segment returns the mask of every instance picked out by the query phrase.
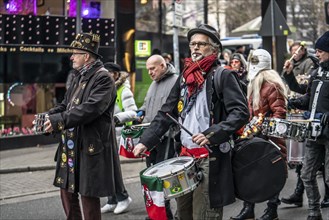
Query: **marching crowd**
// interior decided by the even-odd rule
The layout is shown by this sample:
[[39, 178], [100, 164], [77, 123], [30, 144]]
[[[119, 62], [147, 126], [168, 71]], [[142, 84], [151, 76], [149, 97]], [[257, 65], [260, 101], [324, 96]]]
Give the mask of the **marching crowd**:
[[[165, 211], [163, 216], [155, 212], [149, 212], [147, 219], [223, 219], [223, 207], [235, 202], [236, 197], [244, 201], [242, 210], [230, 218], [234, 220], [255, 219], [254, 207], [258, 201], [247, 196], [238, 195], [234, 178], [236, 173], [232, 162], [238, 146], [242, 146], [241, 135], [246, 129], [246, 125], [255, 117], [262, 115], [267, 119], [280, 125], [291, 126], [286, 119], [287, 114], [292, 111], [303, 112], [303, 120], [312, 123], [309, 127], [310, 136], [305, 137], [305, 154], [302, 161], [296, 165], [297, 181], [296, 189], [291, 196], [280, 198], [280, 192], [283, 186], [274, 186], [272, 193], [261, 201], [267, 201], [267, 208], [259, 219], [264, 220], [274, 220], [279, 218], [277, 209], [281, 202], [301, 206], [303, 202], [303, 194], [305, 190], [308, 200], [308, 220], [322, 220], [321, 209], [329, 207], [329, 44], [329, 31], [325, 32], [315, 43], [316, 57], [308, 55], [305, 45], [300, 42], [292, 44], [290, 48], [291, 58], [285, 62], [283, 72], [279, 73], [272, 69], [272, 55], [264, 49], [252, 50], [247, 57], [238, 50], [234, 52], [223, 50], [218, 31], [205, 23], [188, 31], [187, 38], [189, 42], [190, 57], [185, 59], [183, 71], [179, 73], [171, 63], [169, 54], [154, 54], [146, 60], [146, 67], [152, 82], [147, 92], [143, 105], [138, 109], [133, 98], [126, 72], [122, 71], [119, 65], [112, 63], [103, 63], [98, 52], [100, 39], [98, 35], [90, 33], [78, 33], [71, 45], [73, 52], [71, 58], [74, 71], [73, 79], [62, 102], [48, 111], [44, 129], [48, 133], [60, 133], [61, 139], [55, 158], [57, 163], [54, 185], [60, 188], [61, 200], [67, 219], [79, 219], [94, 220], [101, 219], [101, 213], [113, 211], [116, 215], [124, 212], [132, 201], [123, 183], [118, 152], [118, 142], [116, 132], [120, 132], [118, 125], [130, 126], [134, 123], [150, 123], [131, 152], [136, 158], [146, 154], [147, 167], [153, 167], [174, 156], [194, 158], [197, 171], [198, 186], [175, 197], [178, 212], [172, 213], [169, 199], [162, 200]], [[260, 132], [253, 134], [271, 145], [277, 156], [273, 165], [281, 164], [279, 176], [286, 178], [289, 159], [286, 142], [280, 135], [286, 133], [277, 126], [275, 135]], [[320, 169], [322, 171], [326, 188], [325, 197], [321, 203], [316, 177]], [[219, 58], [221, 51], [225, 52], [226, 64], [222, 63]], [[100, 197], [108, 197], [108, 202], [101, 208]], [[158, 196], [146, 190], [144, 185], [144, 196]]]

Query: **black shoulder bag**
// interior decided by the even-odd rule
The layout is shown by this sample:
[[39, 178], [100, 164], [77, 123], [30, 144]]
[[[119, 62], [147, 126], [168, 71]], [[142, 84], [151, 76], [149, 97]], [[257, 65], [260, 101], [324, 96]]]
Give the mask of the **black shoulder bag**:
[[[255, 203], [263, 202], [270, 199], [281, 191], [285, 184], [286, 178], [286, 163], [280, 151], [270, 142], [260, 137], [253, 137], [248, 139], [244, 139], [234, 140], [234, 146], [232, 154], [232, 162], [234, 185], [236, 197], [244, 201]], [[222, 99], [222, 94], [220, 94], [220, 79], [224, 69], [223, 67], [219, 67], [215, 72], [214, 79], [214, 85], [218, 99]], [[225, 107], [222, 103], [221, 114], [226, 114]]]

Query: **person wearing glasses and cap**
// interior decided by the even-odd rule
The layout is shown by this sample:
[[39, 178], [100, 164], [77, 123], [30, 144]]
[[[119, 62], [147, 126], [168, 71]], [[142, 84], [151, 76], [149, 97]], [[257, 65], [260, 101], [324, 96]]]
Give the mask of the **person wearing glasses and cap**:
[[[67, 219], [76, 219], [97, 220], [101, 219], [100, 197], [103, 197], [115, 194], [115, 180], [113, 168], [120, 163], [117, 151], [113, 116], [116, 94], [115, 84], [113, 78], [100, 61], [101, 55], [98, 54], [100, 39], [98, 35], [90, 33], [82, 33], [77, 35], [75, 39], [70, 46], [73, 52], [71, 58], [74, 69], [78, 71], [73, 83], [68, 89], [62, 102], [47, 112], [49, 118], [45, 123], [45, 130], [49, 133], [61, 133], [61, 140], [55, 156], [56, 166], [54, 185], [60, 188], [60, 194], [63, 206]], [[79, 195], [81, 199], [82, 213], [80, 206]]]
[[[248, 104], [251, 117], [258, 116], [260, 112], [266, 117], [280, 118], [284, 119], [286, 116], [286, 112], [287, 92], [283, 81], [280, 76], [271, 66], [271, 56], [265, 49], [258, 49], [253, 51], [250, 57], [248, 76], [249, 83], [247, 91]], [[259, 218], [259, 220], [274, 220], [278, 219], [277, 208], [280, 203], [279, 194], [278, 194], [268, 201], [264, 215]], [[234, 220], [254, 219], [255, 215], [254, 210], [255, 203], [245, 202], [241, 211], [237, 216], [230, 218]], [[275, 138], [269, 138], [277, 145], [279, 146], [284, 158], [286, 154], [286, 147], [283, 139]], [[255, 184], [257, 184], [256, 180]]]
[[217, 78], [219, 87], [217, 91], [222, 97], [216, 95], [214, 83], [216, 70], [221, 68], [218, 59], [218, 55], [222, 49], [219, 35], [216, 29], [206, 23], [190, 30], [187, 35], [189, 43], [191, 58], [186, 58], [183, 72], [179, 76], [165, 103], [152, 121], [149, 128], [142, 135], [139, 144], [135, 146], [134, 154], [138, 155], [158, 144], [161, 136], [176, 122], [168, 117], [168, 113], [194, 135], [190, 136], [187, 131], [180, 128], [181, 156], [187, 156], [194, 157], [203, 176], [197, 188], [177, 198], [177, 218], [185, 220], [214, 219], [223, 219], [223, 206], [233, 203], [235, 199], [232, 169], [231, 164], [230, 148], [218, 147], [228, 142], [233, 134], [247, 123], [249, 116], [247, 102], [241, 89], [236, 74], [230, 74], [230, 70], [224, 69], [224, 73]]

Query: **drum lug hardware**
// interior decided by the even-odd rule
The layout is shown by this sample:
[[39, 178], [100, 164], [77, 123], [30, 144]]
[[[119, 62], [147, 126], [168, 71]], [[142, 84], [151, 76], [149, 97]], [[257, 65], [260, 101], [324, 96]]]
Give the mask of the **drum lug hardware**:
[[196, 176], [197, 180], [201, 181], [203, 178], [203, 173], [200, 171], [199, 170], [196, 174]]

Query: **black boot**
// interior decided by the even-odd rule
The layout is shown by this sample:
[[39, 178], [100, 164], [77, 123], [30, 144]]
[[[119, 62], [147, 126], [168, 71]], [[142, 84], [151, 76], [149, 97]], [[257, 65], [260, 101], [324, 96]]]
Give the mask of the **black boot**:
[[281, 201], [286, 204], [292, 204], [298, 206], [296, 207], [301, 207], [303, 204], [303, 199], [304, 185], [299, 175], [298, 176], [296, 188], [293, 194], [291, 195], [287, 198], [282, 198]]
[[243, 207], [239, 214], [237, 216], [229, 218], [232, 220], [253, 220], [255, 218], [254, 209], [255, 204], [246, 202], [244, 202]]
[[278, 220], [277, 207], [268, 206], [265, 210], [264, 212], [265, 212], [263, 216], [262, 216], [258, 219], [256, 220]]
[[329, 206], [329, 197], [325, 197], [321, 203], [321, 208], [328, 208]]
[[322, 216], [309, 216], [308, 215], [307, 220], [323, 220]]
[[329, 188], [326, 183], [325, 180], [325, 173], [323, 170], [323, 175], [325, 190], [325, 195], [323, 201], [321, 203], [321, 208], [325, 208], [329, 207]]

